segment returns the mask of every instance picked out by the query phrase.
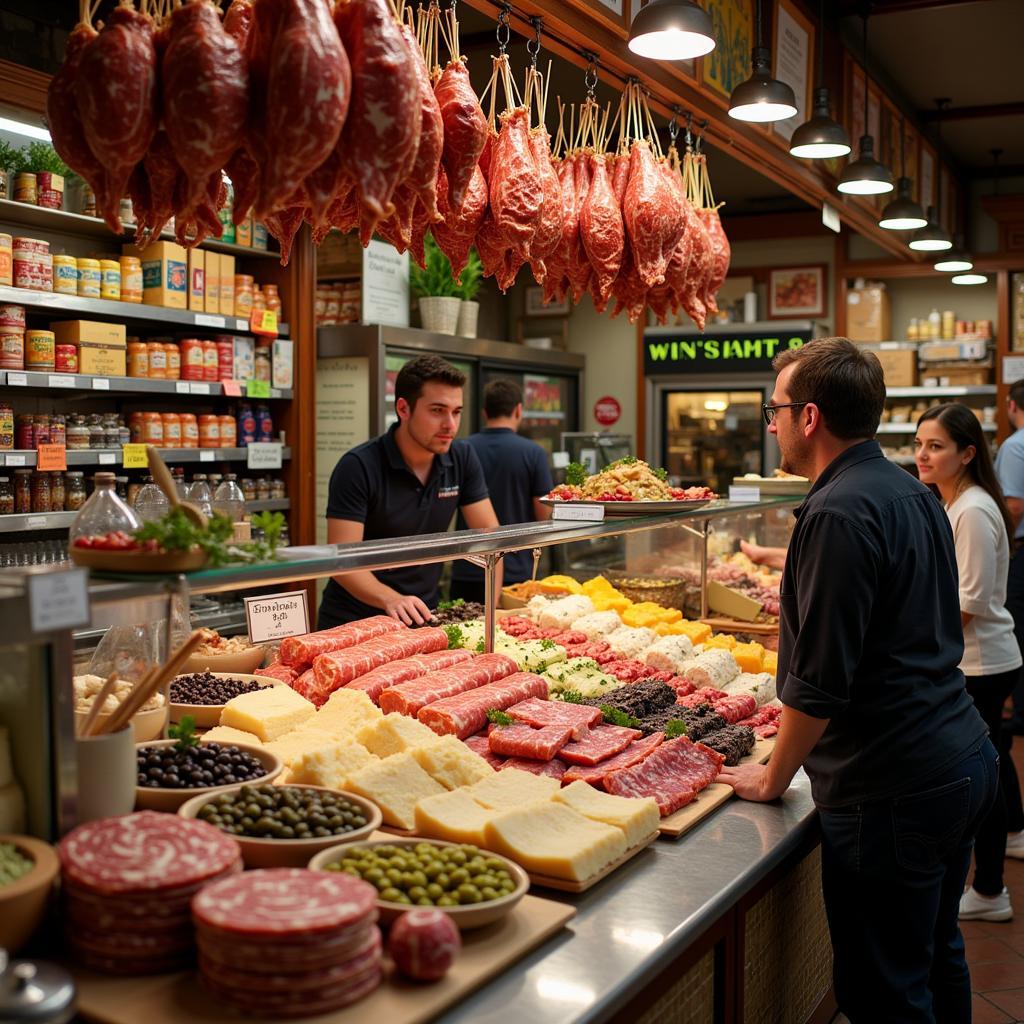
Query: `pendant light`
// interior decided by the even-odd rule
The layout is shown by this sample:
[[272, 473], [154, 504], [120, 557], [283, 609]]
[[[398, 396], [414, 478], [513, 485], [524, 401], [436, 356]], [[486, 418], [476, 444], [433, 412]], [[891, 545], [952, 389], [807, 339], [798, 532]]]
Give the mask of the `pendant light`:
[[858, 195], [872, 195], [888, 193], [893, 190], [892, 172], [874, 157], [874, 139], [868, 132], [868, 67], [867, 34], [868, 16], [865, 12], [863, 19], [864, 108], [865, 134], [860, 138], [858, 159], [848, 164], [841, 175], [837, 188], [840, 193]]
[[905, 176], [905, 148], [904, 121], [900, 118], [900, 163], [901, 175], [897, 183], [897, 197], [889, 202], [883, 210], [879, 223], [880, 227], [890, 230], [912, 230], [925, 227], [928, 222], [920, 206], [912, 197], [912, 180]]
[[812, 117], [796, 129], [790, 141], [790, 154], [803, 159], [825, 159], [845, 156], [851, 152], [851, 146], [845, 129], [831, 117], [829, 105], [829, 90], [824, 84], [825, 1], [821, 0], [820, 9], [817, 85], [814, 91]]
[[988, 276], [978, 273], [962, 273], [954, 276], [951, 280], [953, 284], [960, 285], [978, 285], [988, 283]]
[[731, 94], [729, 116], [746, 122], [767, 123], [785, 120], [797, 114], [796, 100], [792, 88], [781, 81], [771, 77], [770, 64], [770, 51], [763, 45], [762, 28], [762, 1], [757, 0], [756, 13], [756, 43], [752, 52], [752, 76], [736, 87]]
[[973, 269], [973, 261], [964, 244], [963, 236], [958, 234], [955, 238], [953, 247], [935, 259], [933, 267], [936, 271], [954, 273], [963, 273]]
[[[933, 252], [944, 252], [953, 248], [953, 238], [942, 228], [937, 207], [931, 204], [927, 212], [927, 225], [914, 232], [908, 244], [910, 248], [916, 251]], [[942, 108], [950, 101], [946, 98], [936, 99], [939, 115], [936, 122], [936, 151], [938, 163], [937, 188], [941, 196], [942, 177], [941, 164], [941, 124]]]
[[711, 15], [692, 0], [652, 0], [637, 12], [630, 27], [628, 46], [631, 51], [642, 57], [664, 60], [687, 60], [702, 56], [712, 51], [716, 46]]

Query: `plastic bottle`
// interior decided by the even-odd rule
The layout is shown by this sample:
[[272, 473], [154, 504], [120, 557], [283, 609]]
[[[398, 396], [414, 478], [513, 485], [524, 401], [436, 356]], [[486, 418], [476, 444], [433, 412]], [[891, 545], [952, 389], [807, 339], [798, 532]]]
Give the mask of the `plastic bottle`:
[[928, 319], [929, 323], [929, 337], [934, 340], [940, 339], [942, 323], [941, 315], [937, 308], [934, 308], [929, 315]]
[[208, 517], [213, 515], [212, 497], [206, 474], [195, 474], [191, 485], [188, 489], [188, 501], [196, 505]]
[[137, 493], [134, 504], [134, 510], [143, 522], [159, 520], [169, 509], [170, 503], [161, 488], [156, 485], [152, 476], [147, 476], [143, 485]]
[[271, 442], [273, 439], [273, 421], [271, 412], [269, 406], [261, 405], [256, 408], [257, 430], [257, 440], [260, 442]]
[[92, 494], [79, 511], [71, 525], [69, 534], [72, 545], [78, 537], [101, 536], [113, 531], [132, 532], [141, 525], [138, 515], [116, 494], [116, 475], [108, 472], [97, 472], [94, 478], [95, 488]]
[[238, 483], [236, 474], [227, 474], [216, 490], [213, 501], [213, 508], [215, 512], [229, 517], [232, 522], [238, 522], [243, 519], [245, 512], [245, 497]]

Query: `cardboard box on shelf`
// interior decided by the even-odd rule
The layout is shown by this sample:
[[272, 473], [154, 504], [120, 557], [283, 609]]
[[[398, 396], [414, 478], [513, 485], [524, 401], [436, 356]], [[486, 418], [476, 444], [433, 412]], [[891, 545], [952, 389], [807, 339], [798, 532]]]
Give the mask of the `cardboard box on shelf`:
[[926, 386], [973, 386], [990, 385], [994, 383], [993, 368], [966, 365], [952, 366], [939, 366], [931, 365], [927, 367], [926, 374], [922, 379], [922, 383]]
[[196, 247], [188, 251], [188, 308], [193, 311], [200, 312], [205, 312], [205, 290], [206, 260], [207, 254], [205, 250]]
[[920, 344], [919, 355], [921, 361], [930, 363], [963, 360], [981, 360], [986, 358], [988, 350], [985, 341], [978, 340], [968, 341], [931, 341]]
[[122, 324], [113, 324], [83, 320], [51, 322], [50, 327], [54, 334], [56, 343], [65, 344], [87, 344], [126, 348], [126, 327]]
[[255, 339], [248, 337], [237, 337], [233, 337], [233, 372], [236, 380], [245, 381], [255, 378]]
[[220, 314], [220, 255], [213, 252], [207, 251], [205, 255], [205, 287], [204, 308], [206, 313]]
[[293, 340], [274, 340], [272, 347], [272, 386], [276, 388], [289, 389], [293, 387]]
[[219, 311], [223, 316], [235, 316], [235, 293], [234, 288], [235, 256], [220, 254], [219, 260], [220, 266], [220, 278]]
[[354, 276], [362, 274], [362, 250], [356, 233], [344, 234], [333, 229], [322, 242], [317, 251], [317, 270], [318, 278], [325, 280], [342, 276]]
[[882, 366], [886, 387], [910, 387], [918, 385], [918, 347], [916, 343], [900, 342], [889, 342], [884, 344], [870, 343], [864, 344], [862, 347], [872, 352], [879, 360]]
[[868, 284], [860, 288], [851, 288], [847, 293], [847, 335], [851, 340], [863, 342], [879, 342], [891, 339], [891, 305], [890, 298], [883, 284]]
[[138, 257], [142, 263], [143, 279], [143, 301], [147, 304], [179, 309], [187, 309], [188, 275], [188, 262], [185, 248], [172, 242], [161, 241], [153, 243], [144, 249], [131, 245], [124, 246], [124, 254]]
[[95, 344], [88, 342], [78, 344], [79, 358], [79, 373], [106, 376], [127, 376], [126, 353], [126, 346]]

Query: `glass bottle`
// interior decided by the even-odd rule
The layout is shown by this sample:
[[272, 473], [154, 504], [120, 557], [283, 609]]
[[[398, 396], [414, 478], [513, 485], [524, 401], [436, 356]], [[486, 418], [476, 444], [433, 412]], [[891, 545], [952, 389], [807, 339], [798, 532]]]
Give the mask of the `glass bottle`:
[[195, 474], [191, 485], [188, 490], [188, 501], [196, 505], [208, 517], [213, 515], [212, 499], [206, 474]]
[[0, 514], [13, 514], [15, 510], [14, 491], [10, 477], [2, 476], [0, 479]]
[[139, 518], [136, 514], [116, 493], [116, 475], [109, 472], [96, 472], [94, 479], [94, 492], [82, 506], [70, 527], [70, 540], [73, 544], [78, 537], [93, 536], [101, 536], [113, 531], [132, 532], [141, 525]]
[[147, 476], [143, 485], [135, 496], [134, 507], [135, 512], [143, 522], [158, 520], [169, 511], [170, 503], [160, 487], [156, 485], [152, 476]]
[[213, 499], [213, 508], [216, 513], [229, 517], [232, 522], [238, 522], [243, 519], [245, 512], [245, 497], [237, 482], [237, 475], [229, 473], [224, 478], [217, 488]]

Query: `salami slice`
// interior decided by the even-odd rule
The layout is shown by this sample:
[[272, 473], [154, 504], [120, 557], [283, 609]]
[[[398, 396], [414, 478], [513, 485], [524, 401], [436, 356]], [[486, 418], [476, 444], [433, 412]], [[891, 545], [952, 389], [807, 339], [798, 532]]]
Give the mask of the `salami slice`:
[[281, 994], [272, 998], [266, 993], [256, 994], [220, 985], [205, 972], [202, 976], [204, 986], [216, 997], [230, 1004], [240, 1011], [257, 1016], [268, 1016], [281, 1018], [310, 1017], [341, 1009], [366, 997], [380, 985], [383, 975], [382, 968], [378, 965], [368, 969], [362, 976], [302, 998], [295, 995]]
[[514, 674], [476, 689], [437, 701], [421, 709], [416, 717], [440, 735], [454, 734], [463, 739], [483, 729], [487, 720], [487, 711], [494, 708], [503, 710], [530, 697], [547, 697], [548, 684], [540, 675], [522, 672]]
[[724, 756], [698, 743], [694, 744], [684, 736], [662, 743], [652, 754], [639, 764], [607, 775], [603, 778], [604, 787], [609, 793], [629, 797], [652, 797], [657, 800], [663, 817], [691, 802], [699, 792], [713, 781], [725, 760]]
[[281, 681], [290, 686], [294, 683], [300, 674], [294, 666], [286, 665], [281, 662], [275, 662], [264, 668], [259, 668], [259, 674], [267, 676]]
[[422, 677], [428, 673], [442, 670], [471, 659], [474, 655], [466, 649], [435, 651], [388, 663], [370, 671], [346, 684], [347, 688], [363, 690], [376, 703], [385, 690]]
[[714, 710], [731, 724], [735, 724], [753, 714], [756, 709], [756, 698], [751, 694], [736, 694], [721, 698], [713, 703]]
[[500, 769], [507, 763], [506, 759], [491, 752], [489, 741], [489, 735], [480, 734], [479, 735], [467, 737], [464, 741], [469, 748], [482, 757], [495, 769]]
[[318, 656], [313, 663], [316, 678], [324, 699], [334, 690], [379, 666], [420, 654], [448, 649], [448, 637], [444, 630], [436, 627], [425, 627], [415, 630], [404, 629], [400, 632], [378, 636], [352, 647]]
[[566, 744], [559, 753], [560, 757], [571, 764], [593, 766], [623, 751], [633, 742], [641, 738], [642, 733], [638, 730], [611, 725], [599, 725], [585, 739]]
[[564, 777], [565, 784], [580, 780], [599, 787], [607, 775], [633, 766], [642, 762], [662, 743], [665, 735], [661, 732], [656, 732], [644, 738], [636, 740], [620, 753], [594, 766], [570, 766]]
[[478, 656], [467, 662], [456, 665], [446, 670], [433, 672], [413, 681], [395, 686], [380, 694], [379, 705], [385, 713], [397, 712], [410, 716], [416, 716], [420, 709], [438, 700], [471, 690], [516, 672], [518, 667], [515, 661], [506, 655], [493, 653]]
[[572, 740], [581, 740], [585, 738], [590, 727], [600, 723], [602, 718], [600, 710], [596, 707], [532, 698], [510, 707], [507, 712], [511, 717], [535, 727], [549, 725], [564, 724], [572, 726]]
[[399, 621], [388, 616], [381, 615], [368, 618], [329, 629], [282, 640], [280, 651], [280, 659], [284, 664], [299, 668], [310, 666], [316, 656], [358, 645], [384, 633], [397, 632], [406, 628]]
[[573, 729], [571, 725], [548, 725], [537, 729], [524, 723], [497, 728], [490, 733], [489, 738], [490, 749], [495, 754], [544, 762], [549, 761], [565, 746], [571, 737]]

